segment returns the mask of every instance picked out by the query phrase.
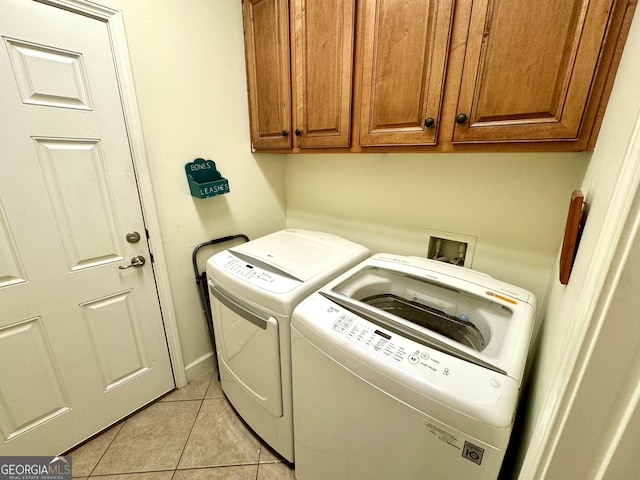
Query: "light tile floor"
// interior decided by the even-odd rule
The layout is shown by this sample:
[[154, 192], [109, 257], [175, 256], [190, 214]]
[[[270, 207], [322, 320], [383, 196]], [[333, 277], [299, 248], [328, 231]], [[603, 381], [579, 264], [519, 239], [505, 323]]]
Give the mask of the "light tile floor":
[[295, 480], [293, 468], [270, 450], [242, 421], [223, 395], [215, 372], [210, 372], [195, 379], [182, 389], [173, 391], [140, 411], [117, 424], [69, 453], [73, 457], [73, 477], [109, 480]]

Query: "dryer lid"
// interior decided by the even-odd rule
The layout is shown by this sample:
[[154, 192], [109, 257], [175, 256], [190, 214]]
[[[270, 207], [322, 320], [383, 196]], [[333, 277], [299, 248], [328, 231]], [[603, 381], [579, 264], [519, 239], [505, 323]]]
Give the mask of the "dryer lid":
[[360, 256], [367, 251], [365, 247], [337, 236], [327, 233], [295, 229], [282, 230], [234, 247], [229, 250], [238, 256], [254, 260], [283, 272], [300, 281], [305, 282], [325, 271], [335, 269], [337, 265], [341, 265], [349, 258]]

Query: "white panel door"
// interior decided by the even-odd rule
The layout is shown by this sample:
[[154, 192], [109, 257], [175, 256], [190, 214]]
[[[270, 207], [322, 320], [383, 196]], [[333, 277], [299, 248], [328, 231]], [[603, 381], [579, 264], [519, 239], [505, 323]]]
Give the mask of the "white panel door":
[[[0, 209], [0, 455], [54, 455], [64, 451], [173, 388], [173, 378], [145, 232], [107, 25], [101, 21], [28, 0], [0, 0]], [[144, 266], [126, 268], [138, 254], [146, 259]], [[133, 244], [125, 239], [127, 232], [140, 232], [141, 240]]]

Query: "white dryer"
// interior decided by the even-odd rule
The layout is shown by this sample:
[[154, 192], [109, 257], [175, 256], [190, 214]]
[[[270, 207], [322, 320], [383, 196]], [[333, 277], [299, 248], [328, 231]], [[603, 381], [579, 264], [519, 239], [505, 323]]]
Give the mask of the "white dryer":
[[373, 256], [326, 285], [295, 307], [291, 325], [296, 471], [297, 480], [387, 480], [394, 477], [405, 480], [495, 480], [498, 476], [513, 425], [534, 320], [536, 301], [532, 293], [468, 269], [420, 258], [381, 254]]
[[290, 317], [295, 306], [313, 291], [369, 256], [370, 252], [365, 247], [331, 234], [304, 230], [289, 229], [276, 232], [218, 253], [208, 260], [206, 269], [209, 285], [219, 370], [222, 389], [230, 402], [251, 428], [289, 462], [294, 462], [290, 340]]

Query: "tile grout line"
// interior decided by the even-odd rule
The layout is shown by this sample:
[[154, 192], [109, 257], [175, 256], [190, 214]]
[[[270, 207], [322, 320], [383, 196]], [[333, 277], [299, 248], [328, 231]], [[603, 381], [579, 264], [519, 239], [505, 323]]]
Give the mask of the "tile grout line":
[[201, 403], [190, 430], [175, 468], [173, 470], [172, 480], [173, 480], [178, 470], [192, 470], [218, 468], [228, 468], [240, 466], [249, 466], [256, 465], [256, 480], [257, 480], [259, 474], [260, 458], [263, 446], [261, 442], [258, 454], [258, 460], [254, 463], [241, 463], [225, 465], [209, 466], [195, 466], [182, 469], [178, 468], [185, 451], [201, 410], [205, 400], [222, 400], [229, 401], [225, 398], [213, 398], [207, 399], [207, 394], [213, 382], [217, 381], [217, 369], [216, 367], [210, 378], [204, 393]]
[[[123, 428], [129, 417], [127, 417], [117, 424], [121, 423], [120, 427], [117, 432], [108, 444], [100, 456], [100, 457], [95, 463], [86, 477], [88, 479], [92, 476], [99, 463], [100, 463], [115, 440], [120, 434]], [[112, 429], [115, 425], [111, 427]]]
[[174, 468], [154, 470], [147, 470], [113, 473], [106, 473], [94, 475], [95, 470], [123, 430], [127, 421], [139, 413], [155, 404], [162, 401], [161, 397], [146, 405], [135, 412], [118, 422], [110, 428], [114, 427], [120, 423], [122, 424], [117, 433], [116, 433], [93, 466], [89, 474], [85, 477], [73, 477], [74, 479], [81, 478], [96, 478], [108, 476], [145, 474], [145, 473], [156, 472], [173, 471], [175, 475], [176, 470], [194, 426], [199, 412], [202, 407], [204, 399], [173, 400], [164, 402], [200, 402], [200, 405], [194, 419], [194, 423], [193, 423], [186, 441], [184, 445], [178, 462]]
[[186, 447], [192, 434], [199, 415], [202, 409], [204, 402], [206, 398], [206, 395], [211, 385], [212, 380], [213, 376], [209, 377], [209, 382], [206, 389], [204, 389], [204, 393], [200, 401], [200, 405], [197, 411], [188, 435], [187, 436], [183, 446], [179, 457], [173, 470], [172, 479], [175, 477], [178, 467], [186, 449]]
[[228, 403], [226, 396], [219, 398], [207, 398], [207, 394], [213, 382], [217, 381], [217, 375], [218, 371], [217, 367], [212, 374], [202, 399], [201, 400], [201, 404], [196, 415], [189, 434], [183, 448], [182, 452], [174, 470], [173, 471], [172, 480], [174, 479], [178, 470], [188, 470], [230, 468], [244, 466], [255, 466], [256, 468], [255, 480], [259, 477], [261, 461], [260, 461], [262, 452], [264, 448], [263, 441], [260, 439], [257, 461], [248, 463], [236, 463], [227, 465], [205, 466], [196, 466], [180, 469], [178, 467], [183, 456], [201, 410], [202, 410], [205, 400], [223, 400]]

